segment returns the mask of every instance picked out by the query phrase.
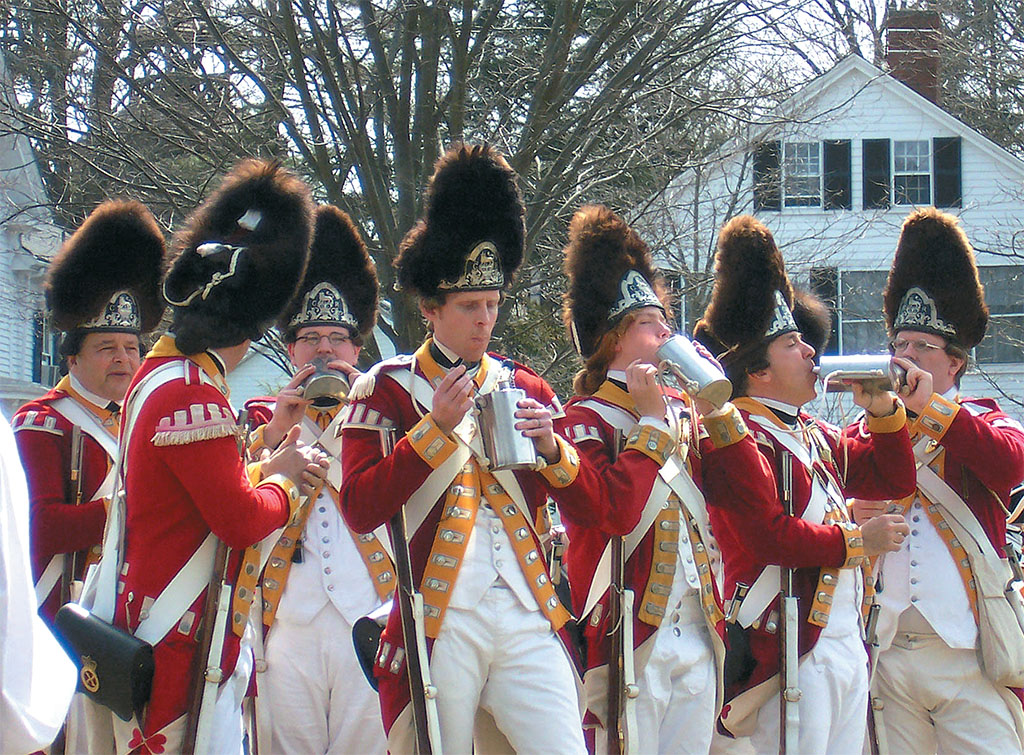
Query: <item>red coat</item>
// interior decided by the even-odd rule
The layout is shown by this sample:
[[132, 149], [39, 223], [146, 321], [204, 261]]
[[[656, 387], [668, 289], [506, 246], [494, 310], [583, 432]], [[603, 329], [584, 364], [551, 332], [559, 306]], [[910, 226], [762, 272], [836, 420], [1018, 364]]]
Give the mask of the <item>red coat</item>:
[[[290, 511], [289, 494], [284, 486], [270, 481], [253, 489], [238, 450], [233, 411], [228, 403], [226, 386], [210, 355], [185, 357], [176, 350], [173, 339], [164, 337], [147, 357], [131, 385], [169, 360], [186, 363], [187, 379], [172, 381], [158, 388], [140, 408], [127, 450], [125, 554], [114, 624], [132, 631], [138, 626], [146, 597], [155, 599], [196, 550], [211, 531], [232, 548], [228, 573], [237, 577], [243, 550], [285, 524]], [[191, 671], [198, 646], [196, 631], [205, 603], [205, 589], [186, 614], [184, 621], [155, 646], [153, 691], [143, 729], [144, 737], [151, 736], [186, 712], [193, 683]], [[225, 678], [232, 673], [239, 651], [239, 639], [228, 625], [222, 661]], [[201, 371], [224, 389], [200, 382]], [[203, 426], [203, 440], [195, 430], [199, 424]]]
[[[590, 397], [576, 397], [566, 405], [566, 418], [560, 423], [560, 430], [574, 441], [592, 474], [580, 473], [580, 484], [586, 488], [592, 501], [609, 501], [615, 505], [604, 507], [594, 506], [594, 515], [583, 519], [566, 518], [569, 545], [566, 562], [573, 591], [573, 609], [580, 617], [598, 564], [611, 535], [626, 535], [637, 525], [661, 465], [655, 456], [633, 446], [623, 450], [613, 465], [610, 455], [615, 429], [594, 410], [579, 403], [585, 399], [602, 400]], [[701, 432], [699, 454], [688, 453], [687, 460], [692, 478], [712, 506], [717, 498], [728, 499], [732, 489], [721, 487], [727, 475], [705, 476], [705, 470], [720, 467], [727, 470], [746, 467], [760, 459], [757, 449], [750, 435], [736, 436], [736, 441], [718, 450], [706, 433]], [[648, 531], [625, 564], [625, 582], [639, 600], [647, 588], [655, 545], [654, 528]], [[608, 630], [607, 594], [599, 602], [604, 606], [598, 626], [586, 623], [587, 650], [586, 667], [590, 669], [607, 663], [610, 650]], [[640, 620], [634, 611], [634, 646], [638, 647], [656, 632], [656, 627]], [[628, 395], [619, 389], [606, 403], [623, 408], [639, 421]], [[715, 600], [721, 606], [720, 586], [715, 582]], [[706, 479], [717, 481], [720, 487], [711, 488], [704, 483]], [[579, 439], [590, 435], [596, 430], [598, 438]], [[724, 636], [724, 626], [718, 625], [719, 634]]]
[[[33, 579], [37, 582], [54, 555], [79, 553], [76, 579], [83, 578], [88, 552], [101, 543], [106, 516], [106, 501], [94, 497], [106, 476], [112, 461], [101, 445], [86, 433], [82, 433], [81, 504], [74, 506], [75, 495], [70, 476], [72, 461], [72, 423], [53, 407], [53, 402], [72, 395], [64, 389], [68, 382], [66, 377], [59, 387], [19, 408], [11, 422], [22, 463], [27, 477], [30, 501], [30, 529]], [[39, 612], [51, 623], [60, 605], [59, 581], [41, 607]], [[86, 409], [108, 423], [112, 435], [116, 437], [117, 423], [106, 410], [80, 398], [72, 397]]]
[[[364, 380], [374, 379], [372, 393], [363, 397], [354, 396], [349, 420], [363, 423], [361, 427], [345, 425], [342, 447], [343, 480], [339, 505], [348, 524], [355, 532], [367, 533], [391, 519], [431, 473], [432, 468], [412, 445], [407, 432], [422, 420], [408, 392], [395, 381], [408, 379], [410, 356], [385, 361], [369, 372]], [[563, 506], [584, 516], [588, 506], [586, 492], [574, 482], [563, 488], [555, 488], [543, 474], [527, 470], [515, 472], [534, 521], [550, 495]], [[398, 674], [389, 673], [377, 665], [385, 730], [389, 731], [394, 721], [409, 702], [408, 685], [404, 662]], [[410, 533], [410, 557], [414, 583], [418, 586], [421, 582], [445, 499], [443, 494], [415, 533]], [[561, 409], [554, 393], [544, 380], [526, 367], [515, 364], [515, 383], [528, 394], [560, 415]], [[382, 638], [392, 648], [404, 646], [397, 600]], [[366, 426], [371, 424], [393, 426], [397, 431], [394, 449], [386, 458], [382, 455], [380, 433]], [[562, 454], [572, 453], [570, 445], [563, 440]], [[430, 407], [421, 407], [420, 412], [427, 413]], [[353, 394], [358, 394], [357, 386], [353, 386]]]
[[[799, 518], [810, 498], [811, 478], [805, 466], [793, 460], [794, 517], [786, 516], [778, 495], [775, 469], [780, 444], [773, 436], [759, 429], [751, 416], [774, 418], [769, 409], [752, 399], [735, 400], [762, 454], [755, 468], [719, 468], [706, 472], [705, 477], [724, 477], [712, 483], [732, 487], [732, 495], [710, 509], [711, 521], [725, 560], [725, 596], [732, 596], [737, 581], [752, 585], [765, 567], [774, 564], [795, 569], [794, 584], [799, 606], [799, 652], [801, 656], [814, 648], [822, 628], [808, 621], [821, 567], [842, 567], [847, 559], [847, 538], [860, 533], [855, 530], [847, 533], [835, 524], [815, 524]], [[877, 500], [903, 497], [914, 490], [916, 469], [902, 405], [893, 416], [856, 423], [841, 430], [801, 412], [801, 422], [818, 426], [829, 447], [832, 459], [824, 461], [826, 469], [847, 496]], [[779, 673], [779, 635], [767, 631], [764, 623], [747, 631], [755, 665], [748, 679], [732, 684], [725, 692], [728, 701]], [[728, 705], [721, 716], [728, 721]], [[836, 460], [846, 474], [842, 475], [837, 468]], [[769, 608], [778, 608], [777, 598]]]

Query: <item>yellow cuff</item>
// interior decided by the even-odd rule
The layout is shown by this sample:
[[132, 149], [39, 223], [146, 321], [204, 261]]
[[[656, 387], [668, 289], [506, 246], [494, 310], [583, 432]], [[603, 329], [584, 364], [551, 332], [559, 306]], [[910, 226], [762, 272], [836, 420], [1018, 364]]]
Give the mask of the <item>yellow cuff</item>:
[[867, 561], [864, 551], [863, 538], [860, 527], [853, 523], [845, 522], [838, 525], [842, 532], [844, 538], [846, 550], [846, 557], [844, 562], [840, 568], [850, 568], [865, 565]]
[[635, 450], [640, 452], [657, 462], [659, 466], [663, 466], [671, 455], [675, 448], [675, 443], [671, 435], [652, 425], [642, 424], [636, 424], [630, 432], [623, 450]]
[[564, 488], [571, 484], [577, 477], [579, 470], [579, 456], [577, 450], [568, 441], [556, 434], [555, 439], [560, 451], [559, 460], [553, 464], [547, 464], [541, 456], [537, 470], [550, 485], [555, 488]]
[[736, 443], [740, 441], [749, 434], [747, 427], [740, 413], [732, 403], [726, 403], [722, 408], [703, 417], [703, 423], [715, 448], [720, 449]]
[[907, 421], [906, 411], [902, 401], [897, 400], [895, 410], [892, 414], [880, 417], [876, 417], [867, 412], [865, 414], [866, 426], [869, 432], [874, 433], [890, 433], [897, 432], [905, 426]]
[[265, 462], [261, 461], [254, 461], [256, 462], [251, 462], [246, 465], [246, 473], [251, 485], [256, 486], [263, 480], [263, 472], [262, 468]]
[[288, 496], [290, 509], [289, 513], [288, 524], [292, 523], [296, 513], [298, 511], [301, 501], [299, 489], [291, 479], [281, 474], [274, 474], [259, 483], [256, 487], [262, 487], [268, 485], [275, 485], [283, 489]]
[[953, 422], [960, 408], [958, 404], [949, 401], [938, 394], [933, 394], [924, 410], [916, 420], [916, 428], [936, 442], [940, 441]]
[[418, 455], [434, 469], [440, 467], [455, 451], [458, 447], [457, 443], [440, 430], [429, 413], [407, 432], [406, 437]]
[[269, 446], [265, 439], [265, 433], [266, 425], [264, 424], [251, 431], [248, 436], [248, 447], [251, 453], [257, 453], [265, 448], [271, 451], [276, 450]]

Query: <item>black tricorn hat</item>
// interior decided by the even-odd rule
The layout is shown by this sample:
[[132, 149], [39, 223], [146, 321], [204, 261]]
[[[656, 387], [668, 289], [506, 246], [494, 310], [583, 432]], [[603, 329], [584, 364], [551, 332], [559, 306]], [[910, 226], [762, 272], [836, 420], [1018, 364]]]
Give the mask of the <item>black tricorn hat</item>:
[[654, 268], [650, 249], [634, 230], [609, 208], [591, 204], [577, 211], [570, 222], [568, 244], [564, 251], [564, 270], [569, 279], [569, 287], [564, 299], [564, 319], [575, 346], [584, 358], [590, 357], [598, 348], [601, 338], [628, 312], [642, 307], [655, 306], [668, 313], [667, 296], [659, 276]]
[[164, 294], [174, 308], [172, 330], [183, 353], [197, 353], [210, 348], [231, 346], [262, 337], [294, 295], [306, 268], [311, 238], [313, 206], [308, 186], [277, 163], [248, 158], [234, 167], [211, 196], [190, 217], [174, 241], [177, 254], [164, 281]]
[[983, 339], [987, 326], [989, 313], [979, 279], [973, 250], [956, 217], [933, 208], [925, 208], [911, 213], [904, 222], [883, 297], [883, 305], [887, 328], [891, 338], [900, 330], [928, 332], [944, 336], [969, 351]]
[[65, 243], [49, 265], [44, 290], [55, 327], [68, 333], [77, 329], [86, 331], [144, 333], [157, 327], [165, 307], [159, 286], [163, 270], [165, 249], [163, 235], [154, 217], [145, 206], [136, 201], [114, 200], [100, 204]]
[[306, 273], [295, 297], [279, 318], [278, 327], [288, 341], [294, 340], [296, 329], [310, 325], [332, 325], [349, 327], [354, 334], [364, 335], [371, 330], [376, 320], [378, 297], [378, 282], [375, 265], [362, 238], [350, 217], [336, 206], [324, 204], [317, 207], [315, 213], [315, 226]]
[[432, 297], [444, 292], [504, 289], [509, 285], [523, 258], [525, 233], [524, 218], [525, 212], [515, 173], [501, 154], [489, 145], [455, 145], [438, 160], [426, 192], [424, 217], [413, 226], [401, 242], [395, 264], [399, 286], [423, 297]]
[[799, 329], [792, 316], [794, 293], [786, 272], [783, 258], [769, 229], [752, 216], [744, 215], [731, 219], [720, 231], [715, 261], [715, 281], [710, 302], [702, 318], [695, 326], [694, 335], [725, 363], [747, 349], [765, 344], [778, 335]]

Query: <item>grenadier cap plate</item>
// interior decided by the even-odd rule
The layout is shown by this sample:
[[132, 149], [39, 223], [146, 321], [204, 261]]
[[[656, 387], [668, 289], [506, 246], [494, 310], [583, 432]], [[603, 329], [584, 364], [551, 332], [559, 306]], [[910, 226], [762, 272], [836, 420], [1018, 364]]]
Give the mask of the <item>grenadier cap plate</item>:
[[619, 285], [619, 297], [609, 311], [609, 319], [617, 319], [622, 315], [635, 309], [651, 306], [664, 309], [663, 305], [656, 295], [650, 284], [638, 271], [630, 269], [623, 277]]
[[355, 318], [349, 310], [342, 295], [336, 287], [327, 282], [321, 282], [303, 295], [299, 311], [293, 316], [289, 322], [290, 327], [296, 328], [314, 325], [332, 325], [347, 326], [357, 331], [358, 325]]
[[472, 248], [465, 261], [465, 266], [461, 275], [454, 280], [443, 280], [438, 283], [438, 288], [444, 290], [462, 290], [466, 291], [502, 289], [505, 284], [505, 278], [501, 268], [498, 253], [494, 244], [489, 241], [482, 241]]
[[955, 339], [956, 329], [939, 316], [935, 300], [919, 287], [915, 287], [909, 289], [903, 296], [892, 328], [897, 332], [901, 330], [913, 330], [925, 332], [936, 332]]
[[129, 291], [119, 291], [112, 296], [101, 314], [97, 317], [81, 325], [80, 328], [99, 332], [118, 332], [141, 333], [141, 318], [138, 304]]

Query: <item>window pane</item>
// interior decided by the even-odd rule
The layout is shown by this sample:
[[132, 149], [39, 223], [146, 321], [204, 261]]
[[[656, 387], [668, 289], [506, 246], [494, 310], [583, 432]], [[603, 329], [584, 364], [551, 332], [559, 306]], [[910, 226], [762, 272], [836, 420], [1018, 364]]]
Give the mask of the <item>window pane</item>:
[[979, 278], [985, 289], [985, 298], [992, 315], [1009, 314], [1024, 314], [1024, 268], [1016, 266], [979, 267]]
[[843, 271], [841, 275], [841, 306], [844, 319], [861, 320], [872, 320], [881, 317], [882, 305], [882, 295], [888, 276], [887, 271]]
[[1024, 314], [1014, 316], [998, 316], [990, 319], [986, 335], [975, 350], [975, 357], [979, 363], [1008, 363], [1024, 361]]
[[895, 141], [893, 154], [894, 160], [894, 168], [896, 172], [915, 173], [930, 173], [930, 150], [928, 141]]
[[842, 326], [843, 346], [842, 350], [844, 354], [882, 353], [887, 351], [887, 339], [883, 320], [879, 319], [875, 321], [844, 321]]
[[894, 181], [895, 204], [926, 205], [930, 203], [930, 175], [895, 175]]
[[786, 206], [818, 206], [820, 202], [820, 144], [815, 143], [785, 143], [783, 174], [785, 178], [784, 186]]

